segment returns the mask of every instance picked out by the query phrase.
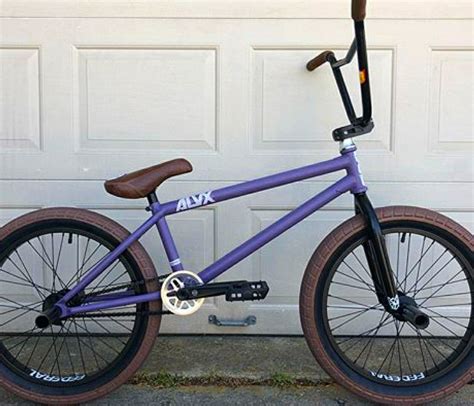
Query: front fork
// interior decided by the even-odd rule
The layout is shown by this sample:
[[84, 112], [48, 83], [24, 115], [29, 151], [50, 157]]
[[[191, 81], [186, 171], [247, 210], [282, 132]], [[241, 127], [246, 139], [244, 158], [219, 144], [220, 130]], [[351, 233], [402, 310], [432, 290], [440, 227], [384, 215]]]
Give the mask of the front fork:
[[414, 298], [408, 296], [403, 292], [398, 291], [392, 268], [391, 267], [385, 239], [375, 211], [366, 193], [364, 192], [355, 194], [355, 207], [356, 213], [364, 216], [368, 235], [368, 239], [363, 246], [378, 299], [388, 313], [392, 314], [397, 320], [409, 322], [417, 329], [426, 329], [429, 324], [429, 316], [420, 310]]
[[376, 292], [379, 301], [389, 313], [395, 312], [399, 309], [400, 303], [396, 284], [390, 262], [385, 240], [375, 211], [367, 195], [364, 191], [363, 193], [355, 194], [355, 208], [356, 214], [362, 214], [365, 220], [369, 239], [363, 245], [364, 251], [366, 256]]

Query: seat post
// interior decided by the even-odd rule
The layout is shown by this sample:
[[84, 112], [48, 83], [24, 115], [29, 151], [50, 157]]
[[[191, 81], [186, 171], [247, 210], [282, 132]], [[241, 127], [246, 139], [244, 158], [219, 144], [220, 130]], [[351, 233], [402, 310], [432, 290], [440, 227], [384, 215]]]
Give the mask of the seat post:
[[[178, 271], [184, 269], [179, 256], [176, 245], [172, 236], [167, 222], [164, 216], [157, 221], [156, 225], [172, 271]], [[152, 205], [158, 203], [159, 205], [159, 201], [156, 194], [156, 190], [147, 195], [147, 199], [150, 206], [149, 207], [152, 213], [155, 214], [156, 210], [154, 209]]]
[[158, 203], [158, 199], [156, 193], [156, 191], [154, 191], [147, 195], [147, 199], [150, 206], [155, 203]]

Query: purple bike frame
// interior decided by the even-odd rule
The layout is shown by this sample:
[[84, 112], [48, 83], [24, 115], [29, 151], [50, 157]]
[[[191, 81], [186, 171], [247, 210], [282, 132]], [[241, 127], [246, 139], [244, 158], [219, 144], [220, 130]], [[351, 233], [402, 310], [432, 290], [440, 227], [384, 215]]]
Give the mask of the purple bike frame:
[[177, 271], [184, 269], [165, 217], [171, 215], [246, 195], [338, 171], [345, 170], [347, 174], [330, 186], [231, 251], [203, 270], [199, 274], [204, 283], [209, 282], [263, 246], [319, 209], [346, 192], [361, 193], [367, 190], [363, 180], [355, 153], [356, 148], [343, 151], [337, 158], [230, 186], [198, 194], [161, 204], [157, 202], [150, 204], [152, 216], [122, 242], [118, 247], [108, 254], [97, 264], [56, 304], [61, 310], [61, 317], [82, 313], [146, 302], [160, 299], [160, 291], [136, 295], [132, 290], [118, 294], [100, 295], [88, 299], [87, 303], [72, 307], [67, 306], [67, 302], [82, 291], [114, 262], [129, 246], [139, 239], [152, 227], [156, 225], [172, 270]]

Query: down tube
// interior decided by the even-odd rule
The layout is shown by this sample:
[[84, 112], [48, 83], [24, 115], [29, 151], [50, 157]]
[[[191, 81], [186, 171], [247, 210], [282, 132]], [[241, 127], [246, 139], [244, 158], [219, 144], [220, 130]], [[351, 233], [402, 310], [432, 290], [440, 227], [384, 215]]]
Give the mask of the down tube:
[[353, 177], [349, 175], [343, 178], [303, 204], [251, 238], [199, 273], [199, 275], [204, 283], [211, 281], [231, 267], [239, 262], [275, 238], [319, 209], [342, 194], [348, 192], [353, 186]]

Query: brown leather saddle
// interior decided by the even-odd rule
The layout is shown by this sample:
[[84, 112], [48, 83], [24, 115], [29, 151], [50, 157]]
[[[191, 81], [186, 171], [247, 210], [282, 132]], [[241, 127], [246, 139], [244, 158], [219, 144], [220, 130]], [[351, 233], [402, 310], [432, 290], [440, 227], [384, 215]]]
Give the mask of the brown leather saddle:
[[134, 199], [147, 197], [151, 193], [162, 183], [167, 179], [171, 177], [190, 172], [194, 169], [187, 159], [179, 158], [126, 174], [114, 179], [108, 180], [104, 183], [105, 190], [111, 194], [123, 198]]

